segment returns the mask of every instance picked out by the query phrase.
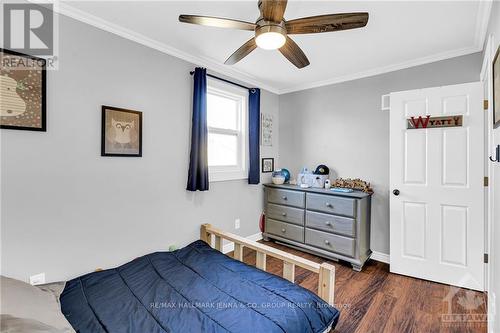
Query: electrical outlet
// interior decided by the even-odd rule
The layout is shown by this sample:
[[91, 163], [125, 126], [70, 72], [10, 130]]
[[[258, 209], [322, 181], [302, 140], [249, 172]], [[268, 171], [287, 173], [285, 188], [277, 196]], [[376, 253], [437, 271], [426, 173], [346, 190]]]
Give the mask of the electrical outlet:
[[31, 276], [30, 277], [30, 284], [32, 285], [36, 285], [45, 284], [45, 273], [41, 273]]
[[239, 229], [240, 227], [240, 219], [238, 218], [239, 219], [235, 219], [235, 229]]

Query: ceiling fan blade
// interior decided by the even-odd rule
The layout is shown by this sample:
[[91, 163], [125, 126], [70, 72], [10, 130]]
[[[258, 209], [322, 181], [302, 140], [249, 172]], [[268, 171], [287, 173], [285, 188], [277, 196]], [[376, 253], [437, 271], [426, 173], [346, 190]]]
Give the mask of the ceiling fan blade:
[[358, 28], [366, 26], [369, 16], [365, 11], [361, 13], [348, 13], [324, 15], [296, 19], [285, 22], [286, 28], [288, 34], [299, 34], [318, 33], [336, 31]]
[[291, 38], [287, 36], [286, 42], [279, 50], [286, 58], [298, 68], [300, 69], [309, 65], [310, 63], [303, 51], [300, 48]]
[[287, 4], [287, 0], [260, 0], [258, 5], [262, 16], [265, 20], [279, 23], [283, 20], [284, 14]]
[[236, 29], [253, 31], [255, 30], [256, 24], [248, 22], [230, 19], [213, 17], [206, 16], [190, 15], [179, 15], [179, 21], [184, 23], [188, 23], [215, 27]]
[[252, 38], [244, 44], [231, 55], [225, 62], [225, 64], [230, 65], [236, 64], [238, 62], [249, 54], [254, 50], [255, 50], [257, 46], [255, 40], [255, 38]]

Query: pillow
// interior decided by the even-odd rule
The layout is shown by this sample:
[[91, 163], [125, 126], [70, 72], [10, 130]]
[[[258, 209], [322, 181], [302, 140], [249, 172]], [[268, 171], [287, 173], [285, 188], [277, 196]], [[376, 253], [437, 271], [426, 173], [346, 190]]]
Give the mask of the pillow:
[[19, 318], [4, 314], [0, 314], [0, 332], [3, 333], [64, 333], [68, 331], [64, 330], [60, 330], [53, 327], [40, 322], [33, 319], [25, 318]]
[[59, 301], [59, 296], [64, 288], [64, 283], [55, 283], [39, 286], [33, 286], [24, 282], [2, 276], [0, 276], [0, 313], [2, 316], [1, 333], [14, 332], [22, 331], [15, 331], [20, 327], [39, 327], [39, 332], [75, 333], [71, 326], [65, 318], [61, 311]]

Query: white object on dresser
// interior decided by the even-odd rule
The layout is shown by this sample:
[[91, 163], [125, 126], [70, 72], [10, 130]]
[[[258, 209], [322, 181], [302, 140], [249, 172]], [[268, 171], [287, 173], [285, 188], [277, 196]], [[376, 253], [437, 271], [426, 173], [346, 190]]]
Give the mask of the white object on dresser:
[[329, 175], [319, 175], [311, 173], [299, 173], [298, 176], [297, 181], [297, 185], [302, 186], [300, 185], [306, 184], [308, 188], [309, 187], [318, 188], [324, 188], [325, 182], [329, 177]]
[[[392, 93], [390, 97], [390, 151], [391, 155], [390, 170], [391, 195], [390, 202], [390, 268], [391, 272], [482, 291], [484, 290], [484, 265], [483, 261], [484, 247], [484, 128], [483, 89], [481, 82]], [[454, 127], [407, 129], [407, 118], [423, 116], [424, 120], [428, 116], [463, 116], [463, 126]]]

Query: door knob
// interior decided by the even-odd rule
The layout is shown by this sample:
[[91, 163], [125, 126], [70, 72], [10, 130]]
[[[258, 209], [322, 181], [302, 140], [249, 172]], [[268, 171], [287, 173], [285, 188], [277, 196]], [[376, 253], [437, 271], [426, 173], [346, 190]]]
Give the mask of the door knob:
[[393, 192], [394, 195], [397, 196], [401, 193], [400, 192], [398, 189], [394, 189]]

